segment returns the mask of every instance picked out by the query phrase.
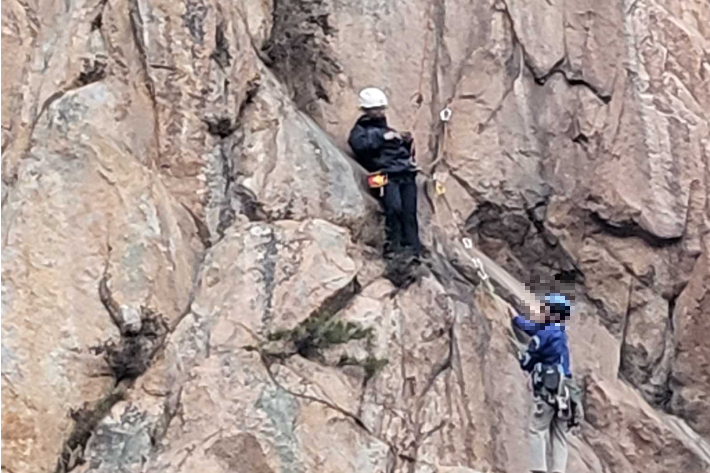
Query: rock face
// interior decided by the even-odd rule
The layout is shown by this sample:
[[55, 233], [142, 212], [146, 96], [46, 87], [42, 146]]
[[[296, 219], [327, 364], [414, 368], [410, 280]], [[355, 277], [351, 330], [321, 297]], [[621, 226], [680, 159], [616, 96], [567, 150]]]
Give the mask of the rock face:
[[[571, 443], [569, 472], [705, 472], [710, 470], [710, 130], [710, 4], [703, 0], [398, 1], [263, 0], [113, 1], [53, 3], [2, 2], [2, 395], [2, 470], [10, 472], [370, 472], [461, 473], [526, 471], [525, 442], [529, 394], [508, 341], [509, 295], [525, 299], [533, 293], [559, 287], [575, 296], [575, 315], [569, 329], [575, 375], [584, 388], [585, 424]], [[419, 165], [446, 187], [440, 196], [430, 178], [419, 177], [421, 238], [432, 253], [418, 281], [403, 289], [391, 285], [381, 261], [382, 223], [378, 203], [363, 188], [363, 171], [348, 157], [347, 134], [357, 116], [356, 93], [368, 84], [382, 87], [390, 97], [389, 121], [395, 128], [414, 131]], [[493, 285], [482, 281], [460, 240], [468, 236], [482, 255]], [[442, 124], [438, 112], [449, 106], [452, 120]]]

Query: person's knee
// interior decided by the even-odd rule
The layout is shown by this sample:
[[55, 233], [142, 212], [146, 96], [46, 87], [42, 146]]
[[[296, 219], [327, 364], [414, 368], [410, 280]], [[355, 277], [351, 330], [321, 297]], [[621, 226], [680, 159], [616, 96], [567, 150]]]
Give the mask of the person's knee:
[[398, 218], [401, 220], [405, 220], [406, 216], [401, 206], [394, 206], [392, 210], [393, 214]]
[[542, 436], [546, 433], [546, 429], [541, 428], [538, 426], [530, 425], [527, 430], [530, 435], [538, 436]]
[[399, 217], [402, 213], [402, 206], [396, 203], [391, 203], [385, 206], [385, 214], [386, 214]]
[[530, 434], [538, 436], [547, 435], [550, 429], [549, 423], [545, 419], [541, 418], [532, 418], [528, 424], [527, 429]]

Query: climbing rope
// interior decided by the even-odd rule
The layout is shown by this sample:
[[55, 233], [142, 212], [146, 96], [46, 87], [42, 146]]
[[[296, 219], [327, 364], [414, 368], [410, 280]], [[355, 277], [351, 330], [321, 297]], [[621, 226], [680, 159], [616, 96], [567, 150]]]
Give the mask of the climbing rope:
[[[444, 158], [447, 130], [446, 126], [450, 121], [454, 113], [448, 105], [440, 111], [439, 117], [443, 125], [443, 136], [439, 143], [437, 153], [437, 157], [430, 167], [430, 173], [419, 170], [427, 179], [433, 182], [436, 196], [440, 198], [453, 217], [457, 228], [457, 232], [461, 238], [461, 242], [473, 265], [476, 271], [477, 276], [489, 294], [495, 295], [495, 290], [486, 271], [484, 263], [477, 257], [470, 255], [470, 253], [473, 248], [473, 243], [471, 239], [467, 237], [463, 237], [464, 227], [463, 223], [448, 200], [445, 194], [446, 190], [439, 173], [435, 172], [431, 174], [434, 170], [437, 164]], [[434, 213], [440, 228], [444, 228], [441, 222], [439, 214], [434, 209]]]
[[[487, 281], [489, 278], [488, 274], [485, 272], [485, 268], [480, 258], [475, 257], [471, 257], [471, 261], [476, 269], [478, 277], [483, 281]], [[472, 241], [470, 238], [465, 237], [462, 240], [464, 247], [469, 250], [473, 248]]]
[[[433, 182], [436, 196], [444, 203], [455, 222], [461, 243], [475, 269], [476, 273], [484, 288], [489, 295], [494, 296], [496, 292], [483, 262], [480, 258], [470, 254], [473, 249], [473, 243], [470, 238], [463, 236], [464, 232], [464, 223], [463, 223], [445, 195], [446, 191], [441, 174], [435, 171], [436, 166], [444, 159], [445, 155], [446, 147], [447, 125], [453, 116], [453, 112], [448, 103], [441, 111], [439, 117], [443, 125], [442, 131], [443, 135], [439, 143], [437, 153], [437, 157], [430, 167], [429, 173], [419, 170], [428, 180]], [[444, 228], [440, 219], [440, 215], [434, 210], [435, 217], [440, 228]], [[498, 300], [494, 298], [496, 304], [498, 304]]]
[[435, 172], [436, 166], [443, 160], [446, 143], [447, 130], [446, 125], [451, 119], [453, 112], [447, 105], [440, 113], [440, 119], [444, 124], [442, 137], [438, 144], [436, 158], [429, 168], [429, 172], [427, 172], [418, 167], [418, 171], [428, 179], [434, 183], [436, 194], [441, 197], [446, 191], [441, 178], [441, 174]]
[[[474, 249], [473, 241], [468, 237], [463, 236], [464, 232], [464, 225], [445, 195], [446, 191], [441, 173], [435, 171], [437, 165], [445, 159], [446, 139], [448, 132], [447, 126], [453, 115], [449, 100], [438, 116], [443, 124], [442, 129], [443, 135], [437, 147], [437, 156], [431, 165], [428, 172], [420, 171], [428, 180], [433, 182], [436, 196], [443, 202], [453, 217], [461, 243], [470, 260], [483, 287], [493, 303], [501, 313], [506, 313], [508, 308], [503, 305], [501, 299], [497, 295], [489, 275], [481, 258], [471, 254]], [[507, 324], [507, 337], [513, 353], [517, 358], [526, 349], [527, 343], [521, 342], [514, 331], [511, 324]], [[444, 229], [439, 214], [434, 206], [434, 212], [439, 228]], [[529, 385], [529, 380], [525, 385]]]
[[[480, 258], [471, 256], [471, 260], [477, 271], [477, 275], [483, 284], [486, 291], [491, 297], [493, 302], [500, 311], [505, 313], [506, 307], [502, 306], [499, 299], [495, 297], [496, 293], [495, 289], [491, 282], [484, 265]], [[510, 343], [513, 350], [513, 354], [519, 357], [520, 353], [524, 352], [527, 344], [519, 341], [511, 325], [507, 323], [507, 338]], [[470, 238], [464, 237], [462, 241], [463, 246], [468, 250], [473, 250], [473, 243]]]

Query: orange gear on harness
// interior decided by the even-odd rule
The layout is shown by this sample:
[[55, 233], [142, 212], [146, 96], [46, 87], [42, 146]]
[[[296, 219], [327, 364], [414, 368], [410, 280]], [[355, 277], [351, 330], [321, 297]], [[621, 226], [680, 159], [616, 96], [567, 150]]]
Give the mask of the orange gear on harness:
[[380, 172], [376, 172], [368, 175], [368, 183], [369, 187], [374, 188], [380, 188], [385, 186], [388, 182], [388, 178], [386, 174]]
[[372, 173], [368, 174], [367, 178], [367, 182], [369, 187], [375, 189], [379, 188], [381, 197], [384, 193], [384, 188], [388, 183], [388, 176], [384, 173], [379, 171]]

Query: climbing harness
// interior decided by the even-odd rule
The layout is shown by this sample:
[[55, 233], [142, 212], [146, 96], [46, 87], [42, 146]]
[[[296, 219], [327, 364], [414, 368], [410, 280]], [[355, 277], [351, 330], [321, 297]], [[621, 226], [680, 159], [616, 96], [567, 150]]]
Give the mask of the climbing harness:
[[562, 392], [564, 375], [560, 365], [544, 365], [541, 363], [536, 363], [533, 369], [532, 376], [532, 383], [535, 396], [556, 407], [558, 398]]
[[368, 174], [367, 178], [368, 186], [373, 189], [380, 189], [380, 197], [384, 196], [384, 188], [388, 183], [388, 176], [384, 173], [379, 171]]
[[571, 427], [579, 423], [576, 414], [576, 406], [577, 402], [572, 398], [572, 394], [570, 388], [565, 381], [566, 379], [561, 365], [544, 365], [541, 363], [537, 363], [532, 372], [532, 385], [534, 396], [555, 408], [558, 418], [562, 420], [566, 420]]

